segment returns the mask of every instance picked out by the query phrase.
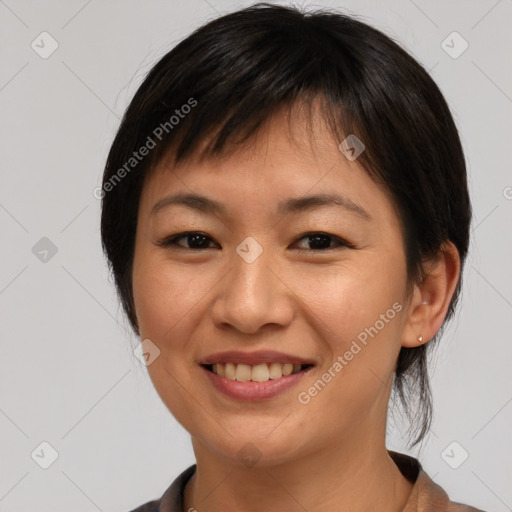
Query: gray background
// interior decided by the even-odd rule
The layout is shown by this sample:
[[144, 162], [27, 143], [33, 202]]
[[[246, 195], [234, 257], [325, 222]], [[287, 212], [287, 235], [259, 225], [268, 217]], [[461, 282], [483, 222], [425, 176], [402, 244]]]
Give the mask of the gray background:
[[[104, 160], [123, 111], [145, 74], [156, 60], [201, 23], [252, 2], [222, 0], [152, 1], [48, 1], [0, 0], [0, 221], [1, 225], [0, 308], [1, 313], [0, 400], [0, 511], [126, 511], [161, 494], [171, 481], [194, 460], [188, 434], [177, 424], [155, 394], [145, 369], [131, 353], [138, 341], [130, 332], [119, 308], [101, 251], [99, 233], [100, 203], [92, 193], [100, 183]], [[462, 307], [434, 357], [433, 381], [435, 408], [433, 431], [419, 454], [426, 471], [455, 499], [495, 512], [512, 510], [512, 443], [509, 431], [512, 423], [511, 339], [512, 297], [510, 225], [512, 205], [511, 152], [512, 73], [510, 66], [512, 0], [450, 1], [405, 0], [356, 2], [338, 1], [314, 3], [353, 13], [401, 41], [431, 72], [447, 98], [459, 126], [467, 156], [470, 185], [475, 214], [472, 245], [467, 264]], [[390, 423], [389, 447], [407, 452], [399, 431]], [[47, 31], [59, 46], [46, 60], [30, 46], [33, 41], [48, 52], [52, 44], [42, 31]], [[459, 53], [464, 42], [450, 35], [456, 30], [470, 46], [455, 59], [444, 50]], [[51, 449], [42, 443], [49, 442], [59, 457], [45, 470], [40, 465], [51, 461]], [[460, 463], [466, 451], [470, 456], [456, 470], [449, 466]], [[48, 241], [46, 236], [58, 251], [53, 255]]]

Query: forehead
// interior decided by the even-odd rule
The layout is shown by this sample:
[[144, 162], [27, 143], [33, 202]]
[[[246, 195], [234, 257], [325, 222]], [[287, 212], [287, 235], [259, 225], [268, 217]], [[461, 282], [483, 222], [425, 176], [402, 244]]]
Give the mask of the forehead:
[[357, 162], [349, 160], [339, 149], [339, 143], [320, 116], [306, 118], [299, 111], [291, 117], [282, 113], [273, 117], [259, 129], [257, 133], [246, 142], [237, 146], [231, 145], [228, 151], [217, 157], [198, 158], [193, 156], [175, 166], [171, 156], [161, 160], [145, 183], [141, 199], [140, 214], [150, 215], [158, 203], [162, 204], [169, 195], [198, 195], [209, 198], [221, 208], [237, 211], [269, 207], [276, 214], [285, 207], [285, 200], [315, 195], [341, 196], [346, 205], [357, 205], [352, 209], [355, 214], [358, 205], [363, 212], [373, 211], [378, 215], [392, 207], [387, 195]]

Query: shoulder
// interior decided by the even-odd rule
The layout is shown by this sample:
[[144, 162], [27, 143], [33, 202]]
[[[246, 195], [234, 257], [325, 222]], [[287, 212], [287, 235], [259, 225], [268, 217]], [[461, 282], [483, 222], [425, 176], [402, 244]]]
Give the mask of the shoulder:
[[131, 512], [159, 512], [160, 502], [161, 500], [157, 499], [159, 500], [153, 500], [146, 503], [130, 511]]
[[417, 489], [415, 502], [417, 505], [417, 511], [448, 512], [486, 512], [469, 505], [457, 502], [451, 501], [445, 490], [437, 484], [422, 470], [421, 470], [415, 485]]
[[479, 509], [460, 503], [451, 501], [444, 489], [434, 482], [424, 470], [418, 460], [407, 455], [390, 451], [389, 454], [404, 476], [410, 480], [414, 485], [404, 511], [406, 512], [485, 512]]
[[194, 464], [182, 472], [171, 484], [159, 499], [152, 500], [130, 511], [131, 512], [182, 512], [183, 508], [183, 496], [185, 487], [188, 481], [195, 471], [196, 465]]

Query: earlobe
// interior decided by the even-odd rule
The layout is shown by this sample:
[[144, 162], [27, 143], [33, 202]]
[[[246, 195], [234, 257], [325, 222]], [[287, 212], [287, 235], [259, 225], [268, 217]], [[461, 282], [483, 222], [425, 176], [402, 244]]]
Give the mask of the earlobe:
[[444, 243], [436, 257], [424, 262], [425, 276], [421, 283], [415, 284], [408, 312], [408, 317], [405, 324], [402, 339], [402, 346], [413, 348], [426, 343], [434, 337], [440, 328], [445, 318], [454, 292], [459, 281], [460, 271], [460, 258], [457, 250], [453, 243], [449, 241]]

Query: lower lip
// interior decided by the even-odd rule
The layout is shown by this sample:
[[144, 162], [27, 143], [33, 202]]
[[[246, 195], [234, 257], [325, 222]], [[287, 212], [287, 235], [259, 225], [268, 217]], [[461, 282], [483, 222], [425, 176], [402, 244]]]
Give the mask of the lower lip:
[[232, 398], [247, 401], [255, 401], [273, 398], [281, 393], [297, 384], [313, 367], [307, 369], [294, 374], [263, 382], [243, 381], [232, 380], [218, 375], [201, 366], [201, 368], [206, 374], [215, 388], [224, 394]]

